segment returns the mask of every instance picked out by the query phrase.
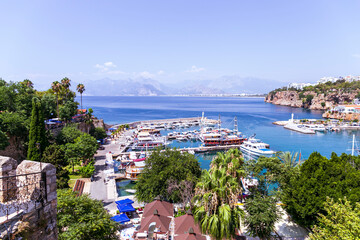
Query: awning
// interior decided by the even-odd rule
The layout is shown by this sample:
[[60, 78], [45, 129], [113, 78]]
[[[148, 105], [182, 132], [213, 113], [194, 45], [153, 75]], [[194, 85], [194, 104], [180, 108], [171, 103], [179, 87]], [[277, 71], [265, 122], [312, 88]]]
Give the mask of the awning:
[[130, 204], [134, 203], [134, 201], [128, 198], [122, 200], [116, 201], [115, 202], [117, 205]]
[[130, 219], [125, 215], [127, 214], [118, 214], [120, 215], [116, 215], [112, 217], [111, 216], [111, 220], [116, 221], [114, 222], [124, 223], [130, 221]]
[[117, 209], [118, 207], [119, 212], [131, 212], [135, 211], [135, 208], [130, 204], [117, 204]]

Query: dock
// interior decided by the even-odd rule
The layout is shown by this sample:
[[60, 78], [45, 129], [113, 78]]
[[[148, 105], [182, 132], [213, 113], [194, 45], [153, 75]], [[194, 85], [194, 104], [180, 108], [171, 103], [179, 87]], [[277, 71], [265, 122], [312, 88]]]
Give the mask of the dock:
[[[185, 123], [192, 123], [194, 122], [201, 123], [202, 117], [191, 117], [189, 118], [183, 118], [165, 119], [149, 120], [145, 120], [127, 123], [130, 127], [135, 128], [140, 125], [149, 125], [166, 124]], [[218, 120], [209, 119], [207, 118], [202, 119], [208, 123], [218, 124]], [[115, 128], [123, 124], [116, 124], [116, 125], [111, 126]]]

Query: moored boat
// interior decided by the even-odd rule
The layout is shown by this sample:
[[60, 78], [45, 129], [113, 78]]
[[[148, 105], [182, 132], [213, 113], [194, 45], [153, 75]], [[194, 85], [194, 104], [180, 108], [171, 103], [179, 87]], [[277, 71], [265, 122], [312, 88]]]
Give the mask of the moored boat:
[[270, 157], [272, 157], [275, 153], [275, 151], [269, 149], [269, 145], [260, 141], [259, 139], [251, 138], [246, 141], [244, 141], [242, 145], [240, 147], [241, 152], [245, 155], [251, 158], [255, 158], [256, 159], [261, 156]]

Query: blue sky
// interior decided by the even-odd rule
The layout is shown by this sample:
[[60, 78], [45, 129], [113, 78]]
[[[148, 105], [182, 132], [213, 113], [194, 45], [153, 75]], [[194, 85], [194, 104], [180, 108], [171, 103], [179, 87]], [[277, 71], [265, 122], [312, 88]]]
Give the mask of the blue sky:
[[2, 0], [0, 4], [1, 14], [0, 75], [3, 79], [17, 81], [30, 78], [38, 87], [67, 76], [76, 82], [106, 78], [119, 79], [149, 77], [164, 82], [194, 81], [231, 75], [269, 79], [284, 82], [314, 82], [324, 76], [360, 75], [360, 1], [304, 0], [300, 1], [278, 0], [248, 1], [172, 0], [159, 1], [155, 0], [103, 1], [12, 1]]

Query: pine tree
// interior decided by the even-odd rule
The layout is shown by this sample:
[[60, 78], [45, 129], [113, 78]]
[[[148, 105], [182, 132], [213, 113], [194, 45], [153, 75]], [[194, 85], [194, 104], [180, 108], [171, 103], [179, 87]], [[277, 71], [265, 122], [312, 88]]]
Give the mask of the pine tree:
[[48, 143], [46, 137], [45, 126], [43, 114], [40, 100], [36, 98], [33, 98], [32, 103], [32, 110], [30, 127], [29, 138], [28, 153], [27, 158], [28, 160], [39, 161], [41, 160], [41, 155], [44, 151]]

